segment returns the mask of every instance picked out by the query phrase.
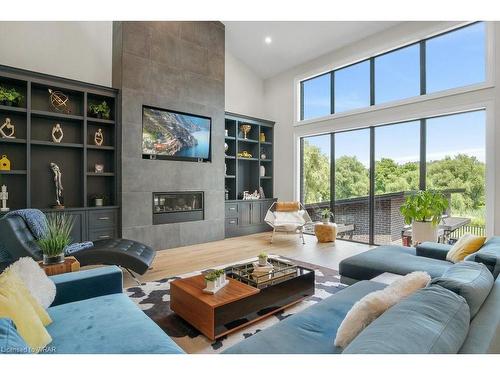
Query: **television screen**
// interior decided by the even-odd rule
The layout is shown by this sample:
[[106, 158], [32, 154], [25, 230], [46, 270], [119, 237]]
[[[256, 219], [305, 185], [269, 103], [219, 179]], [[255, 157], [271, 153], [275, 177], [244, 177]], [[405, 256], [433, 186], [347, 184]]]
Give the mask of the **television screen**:
[[152, 157], [170, 159], [181, 159], [188, 160], [192, 159], [210, 161], [210, 143], [211, 119], [207, 117], [144, 106], [143, 107], [143, 138], [142, 143], [143, 157], [151, 158]]

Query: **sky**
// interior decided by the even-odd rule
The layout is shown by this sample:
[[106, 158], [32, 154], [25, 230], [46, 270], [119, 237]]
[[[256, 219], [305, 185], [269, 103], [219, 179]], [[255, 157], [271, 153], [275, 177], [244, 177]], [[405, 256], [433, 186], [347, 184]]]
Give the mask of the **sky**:
[[[427, 161], [439, 160], [447, 156], [452, 156], [462, 153], [476, 157], [481, 161], [485, 162], [485, 110], [476, 111], [427, 119]], [[392, 159], [399, 163], [419, 160], [420, 134], [419, 121], [403, 123], [377, 127], [375, 131], [375, 159], [388, 158]], [[367, 168], [369, 164], [369, 129], [361, 129], [352, 131], [336, 133], [335, 138], [335, 159], [344, 156], [356, 156]], [[329, 159], [330, 151], [330, 134], [306, 138], [310, 144], [318, 146]]]
[[[431, 93], [451, 88], [464, 86], [485, 81], [485, 26], [482, 22], [430, 39], [426, 41], [426, 92]], [[418, 96], [420, 92], [420, 52], [419, 45], [413, 45], [379, 56], [375, 58], [375, 105], [401, 99]], [[334, 71], [334, 109], [335, 113], [361, 108], [368, 107], [370, 103], [370, 65], [368, 60]], [[327, 73], [303, 83], [304, 97], [304, 120], [323, 116], [330, 114], [330, 102], [331, 74]]]

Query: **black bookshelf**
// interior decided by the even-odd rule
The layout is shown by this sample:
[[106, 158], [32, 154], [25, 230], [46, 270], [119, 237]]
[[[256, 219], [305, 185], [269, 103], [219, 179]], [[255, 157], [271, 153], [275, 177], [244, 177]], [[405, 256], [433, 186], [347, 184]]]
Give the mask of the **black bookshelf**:
[[[224, 139], [229, 148], [225, 153], [225, 188], [228, 192], [228, 198], [226, 202], [226, 237], [250, 234], [268, 230], [269, 226], [264, 221], [265, 214], [270, 205], [275, 201], [273, 188], [274, 174], [273, 158], [274, 150], [274, 122], [226, 112], [225, 121], [225, 129], [227, 134]], [[244, 190], [251, 193], [262, 188], [265, 198], [257, 200], [242, 200]], [[244, 124], [252, 126], [246, 138], [240, 128]], [[243, 151], [251, 153], [251, 157], [243, 157], [237, 154]], [[261, 166], [266, 172], [261, 176]], [[263, 132], [264, 139], [260, 138]]]
[[[7, 155], [11, 163], [11, 171], [0, 172], [0, 184], [8, 185], [9, 197], [8, 205], [11, 210], [23, 208], [37, 208], [47, 212], [52, 211], [55, 199], [53, 176], [50, 166], [51, 161], [58, 164], [62, 172], [63, 179], [65, 212], [76, 216], [79, 235], [75, 240], [106, 238], [119, 234], [119, 227], [117, 211], [120, 205], [119, 199], [119, 168], [118, 142], [119, 130], [118, 91], [111, 88], [4, 66], [0, 66], [0, 85], [9, 88], [15, 88], [23, 94], [24, 98], [18, 106], [0, 105], [0, 126], [8, 116], [15, 127], [15, 139], [0, 138], [0, 155]], [[62, 92], [68, 97], [67, 111], [58, 111], [51, 107], [49, 89]], [[111, 110], [109, 119], [94, 118], [88, 110], [90, 104], [106, 101]], [[58, 122], [65, 133], [61, 143], [55, 143], [52, 139], [52, 127]], [[107, 224], [96, 229], [90, 213], [94, 211], [105, 215], [101, 221]], [[103, 131], [104, 141], [101, 147], [94, 144], [94, 134], [99, 129]], [[103, 207], [95, 207], [92, 196], [103, 194], [106, 198]], [[104, 171], [102, 175], [95, 173], [95, 164], [104, 164]], [[108, 216], [115, 219], [107, 221]]]

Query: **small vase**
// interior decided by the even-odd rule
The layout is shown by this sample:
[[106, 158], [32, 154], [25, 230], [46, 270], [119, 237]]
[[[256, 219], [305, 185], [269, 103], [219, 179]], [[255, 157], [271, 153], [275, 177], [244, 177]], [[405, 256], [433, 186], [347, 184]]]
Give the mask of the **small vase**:
[[102, 207], [103, 205], [103, 199], [96, 198], [95, 201], [95, 206], [98, 207]]
[[46, 265], [59, 264], [64, 262], [65, 258], [64, 253], [61, 253], [61, 254], [54, 256], [48, 256], [44, 254], [43, 255], [43, 264]]
[[267, 264], [267, 256], [266, 258], [260, 257], [259, 258], [259, 265], [262, 266], [266, 266]]
[[224, 285], [226, 281], [226, 277], [225, 272], [223, 275], [222, 273], [219, 277], [219, 281], [221, 287], [222, 286]]
[[265, 171], [266, 173], [265, 167], [261, 165], [260, 168], [260, 177], [264, 177], [265, 175]]
[[322, 220], [323, 224], [327, 224], [330, 223], [330, 219], [326, 218], [328, 219], [324, 219]]
[[209, 290], [214, 290], [216, 287], [216, 283], [217, 282], [213, 281], [206, 280], [206, 288]]

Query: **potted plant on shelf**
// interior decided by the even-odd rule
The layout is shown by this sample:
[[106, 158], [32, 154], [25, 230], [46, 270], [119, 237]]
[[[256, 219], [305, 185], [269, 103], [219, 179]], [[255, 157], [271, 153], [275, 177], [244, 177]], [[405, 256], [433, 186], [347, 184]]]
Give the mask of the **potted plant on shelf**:
[[100, 119], [110, 119], [110, 108], [107, 104], [106, 101], [101, 102], [103, 103], [98, 104], [90, 103], [89, 106], [89, 114]]
[[331, 210], [328, 208], [326, 208], [322, 210], [321, 215], [323, 224], [328, 224], [330, 222], [331, 214]]
[[438, 226], [441, 220], [443, 214], [449, 206], [449, 202], [442, 193], [433, 191], [420, 191], [417, 193], [407, 197], [405, 203], [401, 206], [400, 211], [404, 218], [405, 223], [412, 226], [412, 242], [416, 244], [427, 241], [437, 242], [438, 236]]
[[104, 203], [106, 199], [106, 196], [103, 194], [94, 194], [91, 199], [95, 202], [94, 203], [95, 207], [100, 207], [104, 206]]
[[259, 261], [259, 265], [262, 266], [266, 266], [267, 264], [268, 258], [268, 254], [265, 252], [261, 252], [258, 256]]
[[8, 89], [3, 86], [0, 86], [0, 102], [2, 105], [11, 106], [15, 106], [15, 107], [19, 106], [24, 97], [23, 95], [14, 88]]
[[58, 214], [47, 215], [47, 231], [43, 237], [36, 241], [43, 254], [43, 264], [47, 265], [50, 264], [55, 264], [64, 262], [64, 250], [71, 242], [71, 233], [73, 226], [73, 222], [72, 218], [64, 214]]

